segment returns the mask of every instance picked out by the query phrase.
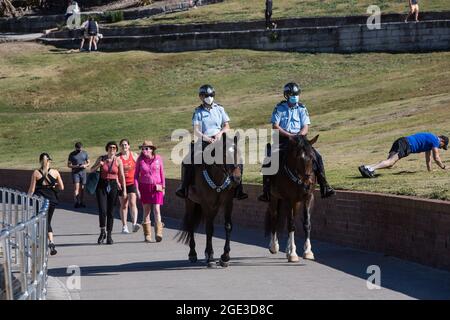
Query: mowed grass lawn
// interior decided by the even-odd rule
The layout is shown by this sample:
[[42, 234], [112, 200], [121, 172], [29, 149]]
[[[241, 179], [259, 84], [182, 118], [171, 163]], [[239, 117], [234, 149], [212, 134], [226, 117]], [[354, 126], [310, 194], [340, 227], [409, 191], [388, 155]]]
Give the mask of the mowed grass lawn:
[[[408, 0], [273, 0], [273, 14], [272, 19], [319, 16], [367, 15], [367, 8], [371, 5], [378, 5], [383, 13], [407, 13], [409, 9]], [[170, 14], [156, 16], [142, 19], [118, 22], [116, 25], [143, 25], [167, 23], [178, 23], [182, 24], [186, 23], [217, 22], [231, 22], [264, 19], [265, 4], [265, 0], [225, 0], [224, 2], [200, 7], [187, 11]], [[450, 5], [448, 0], [435, 0], [431, 1], [419, 1], [420, 11], [435, 11], [450, 10]]]
[[[37, 166], [37, 159], [41, 151], [49, 151], [54, 157], [56, 167], [65, 170], [67, 156], [76, 141], [83, 141], [92, 158], [100, 155], [106, 142], [128, 137], [134, 147], [147, 138], [159, 146], [165, 159], [168, 177], [179, 178], [179, 167], [170, 160], [171, 147], [176, 144], [169, 139], [175, 128], [190, 128], [192, 111], [198, 104], [197, 90], [200, 85], [211, 82], [217, 89], [217, 101], [225, 106], [231, 118], [232, 128], [267, 128], [274, 105], [282, 99], [282, 86], [289, 81], [298, 81], [303, 87], [302, 101], [307, 105], [312, 118], [311, 136], [321, 134], [317, 146], [324, 156], [330, 183], [340, 189], [363, 190], [392, 193], [450, 200], [450, 186], [449, 171], [443, 171], [434, 166], [434, 172], [427, 172], [423, 155], [412, 155], [390, 170], [380, 171], [381, 176], [376, 179], [362, 179], [356, 167], [363, 163], [373, 163], [385, 158], [395, 138], [421, 131], [450, 134], [450, 52], [419, 54], [357, 54], [347, 55], [258, 52], [243, 50], [225, 50], [162, 54], [135, 51], [123, 53], [68, 54], [35, 44], [2, 44], [0, 50], [0, 168], [32, 168]], [[259, 165], [248, 165], [245, 171], [245, 183], [260, 183]], [[450, 152], [442, 152], [444, 162], [450, 166]]]

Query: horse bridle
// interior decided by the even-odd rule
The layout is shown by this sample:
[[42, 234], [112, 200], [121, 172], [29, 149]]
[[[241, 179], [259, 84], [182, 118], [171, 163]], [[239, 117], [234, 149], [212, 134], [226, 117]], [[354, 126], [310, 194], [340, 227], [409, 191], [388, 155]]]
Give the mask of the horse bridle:
[[[284, 169], [289, 179], [300, 187], [301, 187], [305, 190], [309, 190], [310, 186], [310, 184], [306, 184], [303, 180], [296, 175], [288, 168], [286, 164], [284, 165]], [[305, 175], [306, 178], [309, 179], [310, 175]]]

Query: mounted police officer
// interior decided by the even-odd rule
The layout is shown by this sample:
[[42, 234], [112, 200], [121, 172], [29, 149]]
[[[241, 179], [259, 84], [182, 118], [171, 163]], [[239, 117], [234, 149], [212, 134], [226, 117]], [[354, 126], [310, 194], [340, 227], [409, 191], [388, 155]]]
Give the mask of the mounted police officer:
[[[210, 85], [204, 85], [199, 88], [199, 97], [202, 102], [202, 104], [195, 109], [193, 114], [192, 121], [194, 135], [201, 139], [203, 149], [210, 144], [221, 138], [223, 134], [230, 130], [229, 123], [230, 119], [224, 108], [220, 105], [214, 102], [215, 94], [215, 89]], [[176, 195], [182, 198], [186, 198], [188, 195], [188, 187], [193, 182], [194, 174], [194, 165], [191, 160], [191, 164], [183, 162], [182, 167], [182, 185], [176, 190]], [[249, 197], [243, 191], [242, 181], [237, 188], [235, 197], [240, 201]], [[191, 145], [191, 159], [193, 158], [194, 147], [193, 149]], [[241, 164], [241, 173], [243, 170], [243, 166]]]
[[[297, 135], [307, 135], [311, 123], [307, 108], [299, 101], [301, 90], [298, 84], [292, 82], [284, 85], [284, 94], [285, 100], [276, 105], [271, 117], [272, 128], [279, 131], [279, 150], [280, 162], [282, 162], [286, 152], [289, 140], [293, 138]], [[315, 155], [314, 164], [314, 171], [317, 177], [320, 188], [322, 198], [330, 197], [335, 194], [334, 190], [328, 183], [326, 179], [324, 166], [322, 157], [317, 150], [313, 148]], [[259, 196], [258, 200], [266, 202], [270, 201], [270, 175], [264, 175], [263, 180], [263, 195]], [[268, 149], [269, 157], [271, 152]]]

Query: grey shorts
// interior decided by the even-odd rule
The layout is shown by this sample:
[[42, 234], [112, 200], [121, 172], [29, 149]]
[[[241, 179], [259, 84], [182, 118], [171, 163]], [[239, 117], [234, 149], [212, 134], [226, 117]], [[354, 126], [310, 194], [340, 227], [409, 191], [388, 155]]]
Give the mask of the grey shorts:
[[87, 177], [86, 171], [84, 170], [82, 171], [76, 172], [72, 172], [72, 180], [74, 184], [77, 183], [79, 183], [83, 185], [86, 185]]

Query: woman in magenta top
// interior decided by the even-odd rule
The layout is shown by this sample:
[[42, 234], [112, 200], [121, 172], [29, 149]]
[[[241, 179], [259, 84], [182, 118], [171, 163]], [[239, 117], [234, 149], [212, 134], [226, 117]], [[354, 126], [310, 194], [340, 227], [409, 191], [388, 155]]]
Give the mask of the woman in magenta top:
[[145, 141], [140, 147], [141, 153], [136, 162], [135, 175], [135, 183], [139, 190], [141, 197], [140, 197], [144, 210], [144, 221], [143, 226], [145, 238], [145, 241], [151, 242], [151, 234], [150, 213], [153, 207], [155, 219], [155, 238], [158, 243], [162, 240], [162, 226], [160, 210], [160, 206], [162, 205], [165, 192], [165, 182], [164, 169], [162, 157], [155, 153], [156, 148], [151, 141]]

